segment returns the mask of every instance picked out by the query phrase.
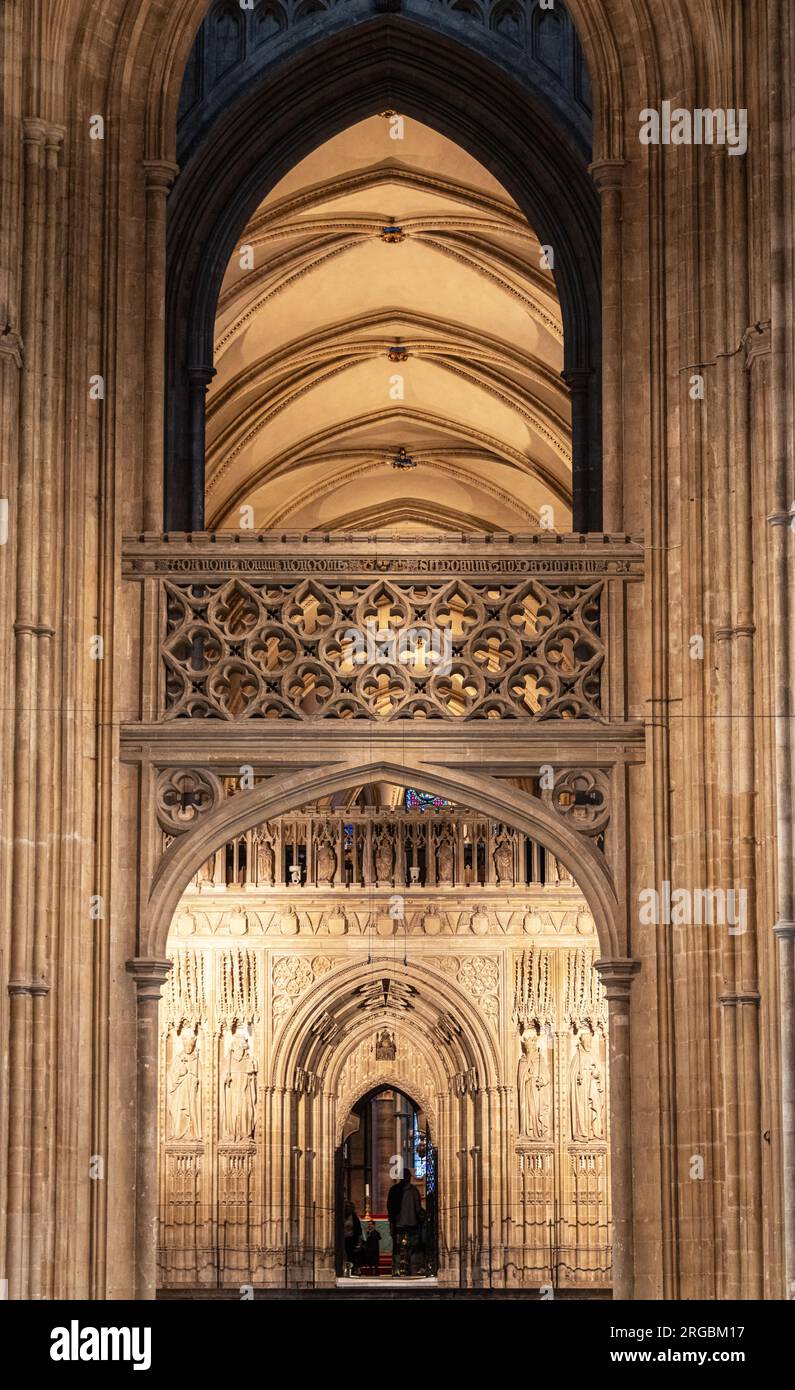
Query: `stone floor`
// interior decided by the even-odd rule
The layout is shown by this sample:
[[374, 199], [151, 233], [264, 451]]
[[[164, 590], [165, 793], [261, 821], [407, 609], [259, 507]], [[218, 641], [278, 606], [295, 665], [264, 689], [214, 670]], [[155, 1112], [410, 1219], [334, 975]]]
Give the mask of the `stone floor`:
[[[338, 1280], [335, 1287], [311, 1289], [255, 1289], [253, 1301], [302, 1301], [351, 1300], [366, 1301], [379, 1300], [422, 1301], [472, 1300], [481, 1301], [539, 1301], [539, 1289], [484, 1289], [440, 1287], [436, 1279], [357, 1279]], [[158, 1290], [157, 1301], [240, 1301], [236, 1289], [210, 1289], [204, 1287], [163, 1290]], [[584, 1290], [558, 1290], [555, 1295], [555, 1301], [611, 1301], [610, 1290]]]

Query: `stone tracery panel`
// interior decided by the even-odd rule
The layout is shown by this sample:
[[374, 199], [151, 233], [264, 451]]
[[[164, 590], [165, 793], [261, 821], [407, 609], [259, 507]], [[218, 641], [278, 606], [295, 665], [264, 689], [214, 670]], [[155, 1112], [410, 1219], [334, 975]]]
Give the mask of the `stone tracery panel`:
[[599, 625], [603, 582], [550, 584], [534, 578], [517, 583], [408, 582], [394, 578], [362, 583], [304, 580], [294, 585], [236, 578], [218, 582], [166, 582], [166, 626], [162, 649], [165, 719], [274, 719], [457, 720], [525, 717], [543, 720], [602, 719], [601, 681], [605, 650]]
[[445, 954], [437, 957], [427, 957], [427, 962], [454, 978], [475, 1001], [493, 1027], [498, 1028], [500, 1011], [499, 998], [499, 960], [493, 956], [467, 954], [463, 956]]
[[274, 957], [272, 964], [272, 1018], [274, 1033], [281, 1026], [299, 998], [311, 984], [329, 972], [333, 967], [334, 961], [330, 957], [320, 954], [309, 956], [293, 954]]

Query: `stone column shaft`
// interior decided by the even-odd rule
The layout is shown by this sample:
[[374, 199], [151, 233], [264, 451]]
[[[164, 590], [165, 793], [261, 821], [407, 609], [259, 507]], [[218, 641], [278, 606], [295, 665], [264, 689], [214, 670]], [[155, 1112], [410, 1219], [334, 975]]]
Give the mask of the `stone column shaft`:
[[163, 470], [165, 351], [166, 237], [166, 206], [168, 192], [179, 170], [177, 165], [162, 160], [146, 160], [144, 164], [146, 183], [146, 346], [145, 373], [145, 439], [143, 529], [148, 532], [161, 532], [164, 528], [163, 501]]
[[774, 689], [778, 920], [774, 931], [778, 940], [781, 1058], [785, 1297], [789, 1298], [795, 1283], [795, 1044], [795, 978], [793, 970], [793, 938], [795, 934], [795, 823], [792, 811], [795, 794], [795, 755], [793, 751], [793, 723], [795, 719], [795, 602], [793, 598], [793, 546], [795, 539], [795, 460], [792, 447], [794, 431], [792, 397], [795, 373], [791, 347], [791, 324], [795, 306], [792, 281], [793, 254], [791, 210], [795, 172], [793, 168], [791, 75], [795, 37], [791, 8], [782, 0], [771, 0], [768, 6], [769, 134], [770, 155], [771, 373], [770, 449], [774, 511], [770, 518], [772, 559]]
[[59, 219], [59, 159], [64, 129], [49, 126], [45, 141], [43, 296], [41, 354], [42, 358], [41, 415], [38, 443], [38, 530], [40, 551], [38, 584], [37, 683], [41, 713], [38, 719], [36, 809], [36, 877], [34, 895], [32, 978], [31, 1223], [31, 1298], [47, 1297], [47, 1277], [43, 1265], [51, 1236], [47, 1207], [49, 1145], [46, 1121], [49, 1099], [52, 1047], [48, 975], [51, 967], [51, 942], [54, 936], [57, 857], [53, 854], [55, 813], [57, 803], [56, 768], [58, 759], [56, 709], [59, 694], [53, 666], [56, 616], [58, 539], [59, 533], [57, 470], [53, 455], [54, 375], [56, 318], [56, 262]]
[[638, 961], [631, 959], [597, 960], [594, 965], [602, 980], [608, 1005], [609, 1021], [609, 1067], [611, 1195], [613, 1231], [613, 1299], [618, 1300], [632, 1300], [634, 1293], [633, 1177], [631, 1130], [630, 999], [632, 979], [640, 967]]
[[624, 160], [606, 159], [594, 163], [590, 170], [601, 196], [602, 216], [602, 233], [603, 453], [603, 531], [620, 532], [623, 526], [624, 501], [623, 426], [623, 321], [622, 288], [623, 278], [622, 195]]
[[159, 1050], [158, 1046], [160, 994], [171, 967], [169, 959], [136, 958], [127, 962], [127, 969], [134, 979], [137, 992], [137, 1066], [136, 1133], [135, 1290], [137, 1299], [154, 1299], [157, 1285], [158, 1206], [158, 1120], [157, 1111]]
[[202, 531], [205, 525], [205, 452], [206, 430], [206, 391], [215, 373], [213, 366], [191, 366], [187, 370], [190, 387], [191, 504], [191, 530]]
[[27, 1298], [29, 1291], [29, 1207], [30, 1193], [32, 997], [31, 986], [35, 868], [35, 798], [37, 679], [37, 478], [36, 457], [39, 419], [40, 353], [43, 282], [40, 265], [43, 231], [45, 122], [31, 117], [23, 122], [24, 202], [23, 224], [22, 335], [26, 350], [21, 386], [20, 437], [17, 507], [16, 619], [14, 624], [16, 705], [14, 728], [13, 810], [14, 842], [12, 862], [14, 929], [11, 938], [9, 997], [9, 1132], [6, 1263], [10, 1298]]

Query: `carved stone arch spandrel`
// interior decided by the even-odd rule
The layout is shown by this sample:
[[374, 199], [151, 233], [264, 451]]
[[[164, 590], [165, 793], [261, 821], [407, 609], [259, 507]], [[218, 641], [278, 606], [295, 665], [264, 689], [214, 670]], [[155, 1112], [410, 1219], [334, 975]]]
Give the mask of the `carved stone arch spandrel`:
[[171, 922], [187, 883], [219, 845], [264, 820], [292, 811], [320, 796], [378, 780], [405, 783], [469, 806], [472, 810], [510, 824], [544, 844], [572, 873], [593, 912], [602, 953], [607, 958], [626, 956], [626, 924], [617, 887], [602, 854], [584, 836], [580, 836], [540, 800], [490, 776], [476, 775], [428, 762], [397, 761], [375, 757], [372, 762], [349, 764], [339, 762], [325, 767], [284, 774], [237, 795], [201, 817], [198, 824], [169, 846], [156, 869], [142, 923], [140, 955], [163, 957]]

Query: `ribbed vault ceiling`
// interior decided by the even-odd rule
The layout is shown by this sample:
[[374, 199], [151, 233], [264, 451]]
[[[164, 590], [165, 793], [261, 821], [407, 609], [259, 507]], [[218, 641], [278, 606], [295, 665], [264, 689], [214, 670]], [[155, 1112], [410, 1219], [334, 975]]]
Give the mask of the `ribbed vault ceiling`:
[[[562, 381], [562, 324], [553, 278], [541, 265], [541, 248], [518, 208], [485, 169], [451, 141], [406, 118], [403, 140], [391, 138], [394, 122], [374, 115], [321, 146], [278, 184], [253, 215], [223, 282], [216, 325], [215, 376], [207, 401], [208, 519], [212, 527], [237, 528], [240, 506], [251, 505], [257, 528], [419, 532], [533, 529], [542, 505], [553, 506], [555, 528], [564, 531], [570, 520], [570, 414], [567, 388]], [[417, 464], [410, 470], [393, 469], [389, 461], [402, 446]], [[385, 241], [384, 228], [398, 225], [402, 239]]]

